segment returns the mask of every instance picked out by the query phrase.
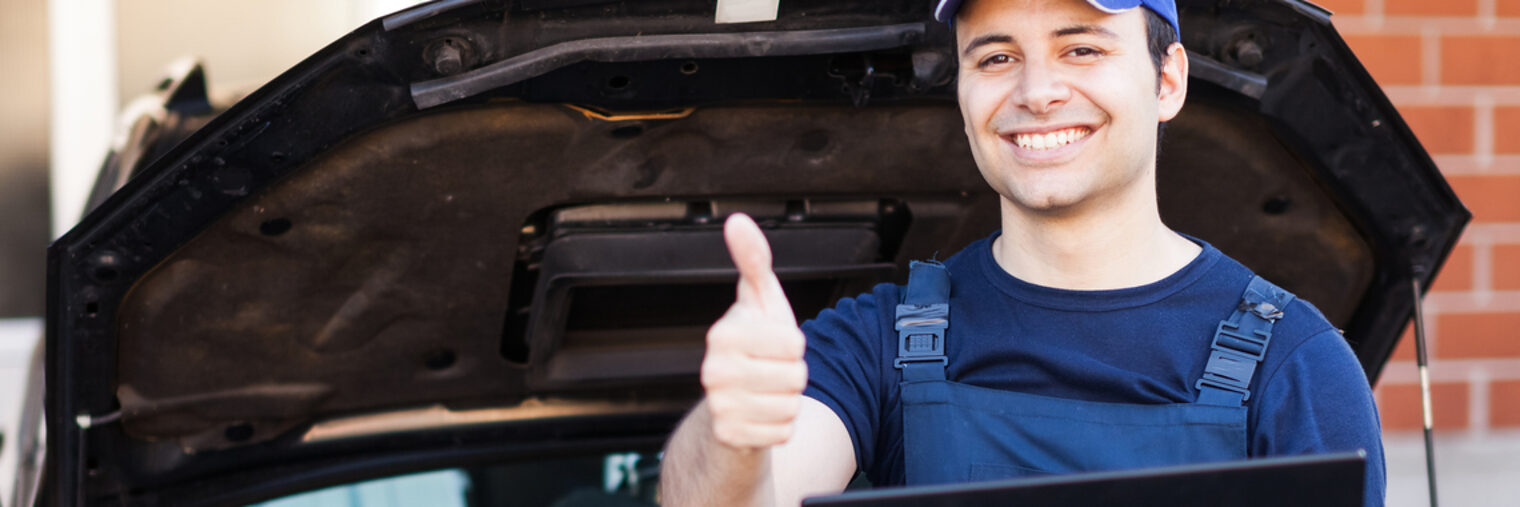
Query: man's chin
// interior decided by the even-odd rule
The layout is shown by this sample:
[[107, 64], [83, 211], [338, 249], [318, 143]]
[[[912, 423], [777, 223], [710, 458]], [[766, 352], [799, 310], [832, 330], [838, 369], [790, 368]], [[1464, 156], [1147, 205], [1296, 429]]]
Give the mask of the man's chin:
[[1028, 196], [1003, 194], [1003, 201], [1006, 206], [1027, 214], [1051, 217], [1057, 217], [1070, 214], [1081, 208], [1085, 200], [1078, 197], [1057, 194]]

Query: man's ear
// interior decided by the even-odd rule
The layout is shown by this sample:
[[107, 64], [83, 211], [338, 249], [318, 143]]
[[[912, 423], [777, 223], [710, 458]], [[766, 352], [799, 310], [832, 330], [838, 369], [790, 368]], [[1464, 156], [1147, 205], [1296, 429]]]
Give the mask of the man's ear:
[[1184, 104], [1187, 93], [1187, 80], [1189, 64], [1186, 52], [1182, 45], [1174, 42], [1167, 48], [1167, 56], [1163, 65], [1158, 85], [1159, 111], [1159, 122], [1166, 122], [1172, 120], [1178, 113]]

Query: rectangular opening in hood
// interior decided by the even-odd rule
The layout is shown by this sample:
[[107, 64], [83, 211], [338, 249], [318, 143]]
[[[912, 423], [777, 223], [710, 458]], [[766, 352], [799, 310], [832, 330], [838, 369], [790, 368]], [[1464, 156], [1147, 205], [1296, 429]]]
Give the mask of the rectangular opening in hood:
[[721, 225], [727, 213], [745, 210], [767, 225], [766, 234], [773, 252], [773, 265], [797, 316], [813, 316], [842, 297], [867, 291], [873, 284], [890, 280], [896, 266], [888, 260], [902, 238], [881, 234], [906, 227], [907, 216], [882, 213], [883, 209], [904, 209], [894, 201], [856, 200], [733, 201], [608, 204], [569, 207], [553, 211], [543, 230], [537, 224], [523, 227], [535, 234], [520, 241], [528, 252], [519, 258], [515, 284], [534, 283], [533, 297], [513, 302], [513, 315], [528, 315], [525, 332], [514, 336], [512, 326], [503, 338], [509, 359], [528, 360], [532, 389], [582, 388], [651, 377], [676, 377], [680, 383], [698, 372], [707, 329], [734, 301], [737, 277], [723, 240]]

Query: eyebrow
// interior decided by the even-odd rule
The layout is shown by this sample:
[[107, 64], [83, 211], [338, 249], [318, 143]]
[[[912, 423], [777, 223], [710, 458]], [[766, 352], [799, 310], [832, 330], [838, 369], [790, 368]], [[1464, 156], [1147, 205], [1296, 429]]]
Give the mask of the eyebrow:
[[1052, 36], [1057, 38], [1066, 36], [1079, 35], [1097, 35], [1112, 39], [1119, 39], [1118, 34], [1104, 27], [1098, 25], [1085, 24], [1081, 25], [1075, 25], [1059, 29], [1052, 32]]
[[[1052, 37], [1056, 38], [1077, 35], [1096, 35], [1111, 39], [1118, 39], [1119, 35], [1111, 30], [1097, 25], [1083, 24], [1061, 28], [1052, 32]], [[1014, 38], [1005, 34], [986, 34], [972, 40], [963, 51], [963, 56], [968, 56], [976, 49], [984, 45], [1003, 43], [1012, 43]]]
[[963, 52], [963, 56], [968, 56], [977, 48], [988, 44], [1005, 43], [1012, 43], [1013, 40], [1011, 36], [1004, 34], [990, 34], [977, 37], [971, 41]]

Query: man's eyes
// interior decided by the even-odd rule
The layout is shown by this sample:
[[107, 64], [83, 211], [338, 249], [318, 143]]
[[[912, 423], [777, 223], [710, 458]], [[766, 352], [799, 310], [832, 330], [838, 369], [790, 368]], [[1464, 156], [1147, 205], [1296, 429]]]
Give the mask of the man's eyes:
[[[1079, 46], [1066, 51], [1065, 56], [1081, 60], [1092, 60], [1106, 55], [1106, 52], [1098, 48], [1087, 46]], [[1013, 56], [1006, 53], [995, 53], [984, 57], [978, 61], [978, 67], [984, 69], [989, 67], [1005, 65], [1017, 62]]]
[[1092, 58], [1105, 55], [1103, 51], [1099, 49], [1091, 47], [1082, 46], [1080, 47], [1074, 48], [1067, 52], [1068, 55], [1079, 58]]
[[982, 59], [979, 63], [979, 67], [985, 68], [990, 66], [1007, 64], [1012, 62], [1013, 60], [1011, 56], [1006, 54], [993, 54]]

